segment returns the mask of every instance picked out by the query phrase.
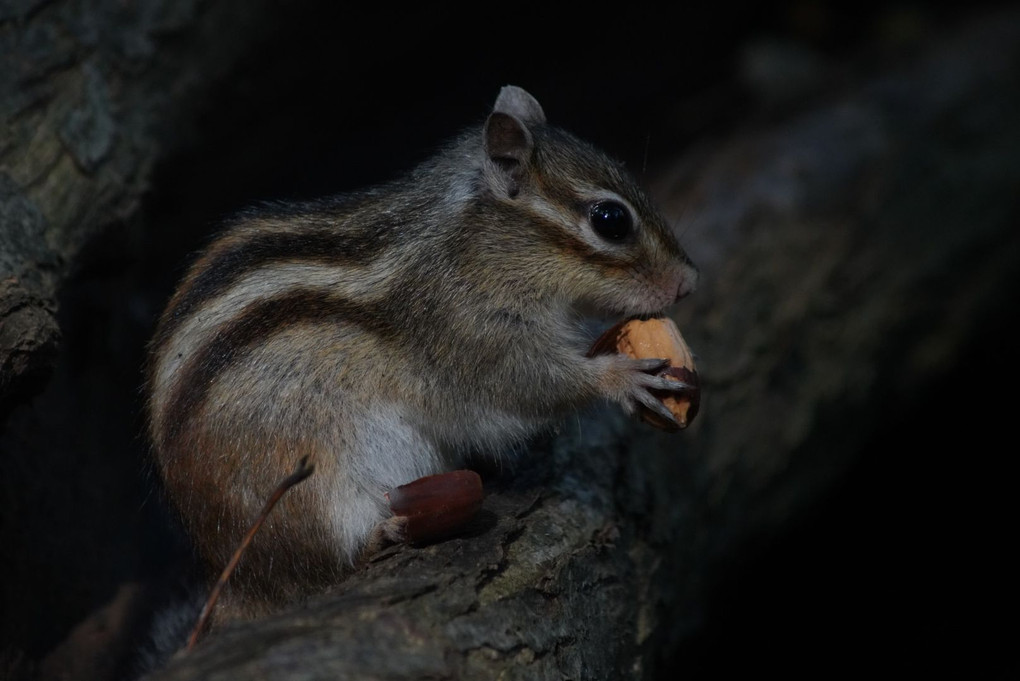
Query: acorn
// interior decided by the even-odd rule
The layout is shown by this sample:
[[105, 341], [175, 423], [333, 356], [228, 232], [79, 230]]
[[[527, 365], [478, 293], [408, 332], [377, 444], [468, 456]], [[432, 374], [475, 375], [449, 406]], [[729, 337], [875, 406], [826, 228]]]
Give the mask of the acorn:
[[393, 515], [407, 517], [405, 532], [407, 541], [412, 544], [426, 544], [458, 534], [465, 528], [475, 515], [481, 504], [483, 497], [482, 481], [478, 474], [469, 470], [458, 470], [450, 472], [426, 476], [400, 486], [385, 494]]
[[693, 388], [679, 393], [652, 390], [652, 392], [672, 413], [677, 423], [670, 423], [646, 407], [638, 404], [638, 413], [644, 421], [660, 429], [673, 432], [687, 427], [697, 415], [700, 405], [700, 383], [692, 353], [673, 320], [663, 315], [648, 318], [636, 317], [621, 321], [604, 332], [595, 342], [589, 352], [589, 356], [615, 352], [637, 359], [665, 358], [669, 360], [669, 366], [659, 371], [659, 375], [688, 384]]

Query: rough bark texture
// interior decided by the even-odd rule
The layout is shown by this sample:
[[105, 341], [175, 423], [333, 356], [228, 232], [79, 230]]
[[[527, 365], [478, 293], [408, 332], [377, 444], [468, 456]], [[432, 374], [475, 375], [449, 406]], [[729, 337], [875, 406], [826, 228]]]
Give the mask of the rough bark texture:
[[[3, 287], [0, 346], [0, 406], [20, 390], [37, 391], [42, 383], [37, 379], [52, 369], [59, 332], [54, 316], [59, 288], [77, 264], [80, 250], [113, 224], [135, 215], [163, 148], [182, 143], [207, 90], [235, 65], [241, 53], [260, 37], [257, 24], [246, 22], [242, 6], [258, 17], [260, 3], [246, 3], [148, 0], [140, 3], [27, 0], [0, 6], [0, 51], [4, 62], [0, 77], [0, 116], [4, 125], [0, 154], [0, 282]], [[244, 39], [221, 40], [227, 31]]]
[[[674, 314], [698, 358], [705, 392], [697, 422], [682, 434], [664, 434], [600, 408], [573, 420], [514, 465], [488, 472], [484, 509], [466, 536], [427, 547], [390, 549], [328, 594], [264, 620], [228, 626], [150, 675], [152, 679], [438, 679], [653, 678], [685, 668], [677, 647], [697, 630], [714, 570], [754, 540], [789, 525], [826, 494], [904, 408], [947, 386], [946, 413], [932, 414], [937, 427], [964, 397], [957, 371], [976, 342], [991, 337], [1020, 287], [1020, 15], [1006, 11], [940, 34], [894, 58], [856, 59], [848, 69], [808, 61], [805, 69], [758, 73], [756, 82], [776, 97], [766, 115], [656, 167], [650, 178], [703, 275], [700, 290]], [[140, 629], [137, 601], [130, 568], [108, 569], [109, 553], [128, 549], [148, 528], [133, 516], [107, 545], [94, 542], [123, 507], [137, 508], [133, 474], [111, 473], [113, 454], [78, 445], [90, 433], [53, 433], [81, 403], [59, 393], [28, 400], [54, 366], [61, 328], [87, 328], [86, 340], [102, 334], [65, 309], [58, 327], [58, 297], [78, 301], [66, 283], [79, 265], [95, 263], [105, 236], [136, 238], [145, 225], [114, 229], [118, 222], [134, 218], [161, 153], [187, 139], [202, 99], [258, 37], [266, 19], [252, 3], [60, 3], [38, 0], [0, 7], [0, 51], [14, 67], [0, 69], [0, 102], [6, 120], [0, 154], [0, 414], [11, 414], [2, 437], [3, 540], [19, 558], [5, 567], [5, 614], [0, 670], [21, 678], [114, 678], [109, 660], [81, 659], [125, 645], [89, 637], [98, 629]], [[87, 423], [93, 405], [112, 399], [109, 387], [85, 390], [88, 410], [71, 423], [86, 429], [133, 428], [129, 420]], [[74, 527], [53, 497], [69, 492], [87, 527]], [[924, 439], [915, 431], [881, 444], [895, 457]], [[127, 500], [114, 511], [95, 511], [111, 490]], [[691, 103], [676, 94], [676, 116], [691, 120]], [[172, 230], [151, 236], [151, 250], [176, 237]], [[115, 301], [126, 309], [135, 303], [114, 282]], [[108, 367], [98, 364], [82, 380], [90, 387]], [[90, 620], [85, 615], [109, 598], [112, 606]], [[47, 588], [23, 588], [33, 572]], [[351, 116], [372, 116], [368, 102]], [[45, 481], [28, 494], [25, 480]]]

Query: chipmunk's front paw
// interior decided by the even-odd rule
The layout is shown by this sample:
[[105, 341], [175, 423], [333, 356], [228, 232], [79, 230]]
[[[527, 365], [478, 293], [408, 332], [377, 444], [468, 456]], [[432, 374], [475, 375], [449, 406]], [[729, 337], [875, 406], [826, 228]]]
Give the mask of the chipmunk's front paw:
[[670, 360], [665, 358], [639, 359], [631, 359], [620, 356], [619, 361], [627, 367], [623, 370], [627, 377], [620, 401], [627, 414], [633, 414], [640, 405], [662, 419], [668, 424], [677, 428], [683, 427], [662, 400], [663, 395], [688, 393], [697, 390], [697, 386], [672, 378], [667, 378], [659, 373], [670, 366]]

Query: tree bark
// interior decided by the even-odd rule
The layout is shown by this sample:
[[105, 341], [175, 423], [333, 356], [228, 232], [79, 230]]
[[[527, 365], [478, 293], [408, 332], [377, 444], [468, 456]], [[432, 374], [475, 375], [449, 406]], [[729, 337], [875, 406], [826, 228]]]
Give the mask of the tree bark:
[[168, 150], [187, 142], [204, 95], [237, 65], [238, 58], [264, 37], [273, 19], [260, 9], [264, 3], [174, 1], [152, 0], [141, 3], [27, 0], [0, 5], [0, 116], [4, 120], [0, 150], [0, 292], [0, 408], [40, 390], [54, 365], [60, 334], [55, 317], [60, 287], [77, 265], [83, 248], [112, 226], [136, 214], [156, 164]]

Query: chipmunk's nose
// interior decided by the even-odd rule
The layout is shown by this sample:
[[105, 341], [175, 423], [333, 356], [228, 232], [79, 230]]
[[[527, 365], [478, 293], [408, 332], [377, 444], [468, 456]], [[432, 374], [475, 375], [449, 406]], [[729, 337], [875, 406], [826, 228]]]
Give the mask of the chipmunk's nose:
[[686, 297], [696, 289], [697, 282], [699, 274], [697, 269], [692, 265], [686, 263], [682, 269], [674, 303]]

